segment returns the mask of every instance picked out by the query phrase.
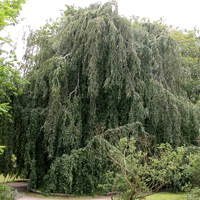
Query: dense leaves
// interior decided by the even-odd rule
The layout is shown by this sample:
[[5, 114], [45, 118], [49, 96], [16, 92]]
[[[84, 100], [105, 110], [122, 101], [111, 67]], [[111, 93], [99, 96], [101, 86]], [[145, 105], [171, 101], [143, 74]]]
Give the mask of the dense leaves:
[[172, 30], [171, 34], [173, 38], [175, 38], [179, 44], [179, 45], [181, 49], [181, 53], [183, 58], [182, 61], [182, 65], [184, 69], [187, 78], [187, 82], [186, 89], [189, 98], [195, 103], [199, 100], [200, 88], [199, 76], [200, 72], [200, 46], [200, 42], [199, 31], [195, 29], [190, 31], [186, 30], [185, 31], [177, 30]]
[[1, 182], [0, 187], [0, 196], [1, 200], [16, 200], [16, 198], [20, 198], [21, 196], [17, 191], [17, 190], [8, 185], [2, 184]]
[[25, 76], [31, 84], [26, 87], [26, 93], [15, 98], [13, 105], [13, 114], [14, 126], [5, 126], [6, 135], [3, 139], [7, 146], [0, 170], [6, 174], [10, 172], [13, 165], [8, 160], [15, 153], [17, 168], [12, 172], [30, 178], [29, 187], [34, 188], [42, 187], [44, 194], [48, 194], [52, 191], [57, 192], [84, 194], [94, 193], [98, 184], [102, 182], [109, 167], [109, 162], [106, 158], [104, 149], [96, 137], [100, 134], [104, 135], [106, 141], [113, 145], [117, 144], [120, 138], [149, 133], [155, 137], [153, 145], [163, 142], [170, 142], [174, 147], [184, 143], [195, 144], [198, 134], [198, 113], [192, 103], [186, 98], [187, 94], [184, 90], [185, 76], [181, 63], [181, 52], [177, 42], [157, 24], [147, 23], [135, 24], [123, 17], [119, 16], [116, 3], [109, 2], [103, 5], [93, 4], [89, 8], [66, 11], [60, 22], [49, 23], [35, 32], [31, 32], [28, 42], [27, 50], [24, 57], [26, 61], [25, 69]]
[[[13, 170], [14, 165], [13, 160], [13, 150], [11, 150], [12, 146], [10, 142], [5, 140], [4, 136], [9, 133], [10, 134], [14, 133], [13, 129], [9, 126], [13, 126], [12, 121], [12, 104], [14, 97], [18, 94], [22, 92], [22, 85], [26, 81], [20, 76], [20, 72], [16, 69], [18, 65], [17, 60], [15, 53], [13, 49], [15, 48], [11, 39], [7, 36], [3, 37], [1, 35], [0, 39], [0, 151], [1, 159], [5, 160], [2, 154], [3, 154], [6, 147], [1, 145], [4, 144], [8, 145], [7, 152], [7, 158], [9, 161], [9, 163], [1, 162], [1, 168], [5, 167], [10, 169], [11, 175]], [[5, 0], [0, 2], [0, 32], [2, 33], [5, 27], [11, 25], [16, 25], [19, 21], [18, 17], [19, 13], [22, 8], [22, 4], [25, 3], [25, 0]], [[19, 196], [17, 192], [13, 188], [0, 184], [0, 199], [5, 200], [9, 199], [10, 200], [15, 199]], [[8, 48], [9, 45], [12, 50], [8, 51], [6, 50], [5, 46]]]
[[[21, 78], [20, 73], [17, 69], [17, 59], [14, 50], [7, 51], [5, 49], [5, 45], [9, 46], [14, 49], [14, 46], [11, 39], [7, 36], [1, 36], [0, 39], [0, 145], [4, 144], [8, 144], [3, 137], [7, 134], [11, 134], [13, 130], [10, 129], [11, 123], [12, 121], [11, 116], [12, 112], [11, 112], [13, 97], [22, 92], [22, 86], [25, 82], [25, 80]], [[2, 33], [4, 28], [9, 25], [14, 25], [18, 23], [18, 19], [19, 13], [22, 8], [22, 4], [25, 3], [25, 0], [5, 0], [0, 2], [0, 32]], [[1, 155], [4, 151], [5, 146], [0, 146], [0, 153]], [[9, 158], [11, 163], [12, 152], [10, 150]], [[1, 199], [6, 199], [5, 194], [1, 194]], [[10, 147], [8, 147], [9, 152]], [[11, 165], [8, 166], [11, 167]]]
[[5, 26], [12, 25], [16, 24], [18, 22], [18, 18], [20, 10], [22, 9], [22, 4], [26, 2], [26, 0], [4, 0], [0, 2], [0, 32]]
[[[19, 86], [24, 82], [21, 77], [20, 78], [19, 72], [16, 68], [17, 61], [16, 56], [13, 50], [9, 51], [5, 50], [4, 44], [5, 45], [10, 46], [12, 50], [14, 47], [11, 39], [7, 36], [3, 37], [1, 35], [0, 40], [0, 123], [3, 123], [4, 118], [10, 118], [11, 116], [9, 112], [11, 108], [9, 105], [12, 99], [12, 96], [17, 94], [21, 92], [21, 88]], [[16, 25], [19, 21], [18, 17], [19, 13], [22, 8], [22, 4], [26, 2], [25, 0], [2, 0], [4, 1], [0, 1], [0, 31], [2, 32], [5, 27], [11, 25]]]
[[112, 191], [118, 191], [120, 197], [119, 199], [129, 200], [140, 199], [145, 199], [145, 197], [162, 188], [166, 188], [175, 191], [191, 191], [191, 196], [198, 196], [199, 190], [190, 190], [194, 186], [198, 186], [200, 180], [198, 175], [199, 169], [199, 158], [200, 152], [198, 147], [187, 147], [183, 146], [173, 149], [169, 143], [161, 144], [157, 146], [153, 146], [152, 143], [153, 137], [148, 135], [140, 136], [137, 135], [128, 137], [121, 138], [119, 142], [114, 146], [106, 140], [100, 136], [98, 138], [103, 147], [107, 146], [107, 155], [112, 163], [113, 169], [107, 171], [105, 183], [99, 185], [99, 188], [103, 188], [105, 192]]

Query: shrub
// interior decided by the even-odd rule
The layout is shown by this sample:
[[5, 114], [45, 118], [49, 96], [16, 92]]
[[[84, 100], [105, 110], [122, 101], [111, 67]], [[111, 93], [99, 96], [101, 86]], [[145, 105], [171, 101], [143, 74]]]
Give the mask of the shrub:
[[[113, 163], [114, 167], [117, 169], [115, 175], [115, 179], [114, 181], [113, 176], [107, 181], [106, 186], [112, 186], [112, 191], [116, 190], [122, 194], [121, 199], [126, 199], [133, 200], [138, 198], [143, 199], [147, 196], [153, 192], [170, 185], [176, 184], [175, 181], [180, 182], [183, 176], [183, 171], [185, 167], [185, 163], [183, 162], [185, 155], [186, 147], [180, 147], [175, 150], [174, 151], [170, 144], [162, 144], [154, 148], [154, 155], [148, 155], [148, 151], [141, 151], [141, 149], [137, 147], [135, 137], [129, 138], [122, 138], [117, 146], [111, 146], [108, 156]], [[113, 180], [113, 184], [109, 183]], [[110, 177], [108, 173], [108, 178]], [[103, 185], [98, 185], [101, 187]]]
[[187, 196], [187, 200], [200, 200], [200, 188], [199, 187], [194, 187], [188, 194]]
[[16, 200], [17, 197], [20, 197], [20, 194], [17, 192], [18, 191], [10, 186], [2, 184], [0, 184], [0, 199], [3, 200]]

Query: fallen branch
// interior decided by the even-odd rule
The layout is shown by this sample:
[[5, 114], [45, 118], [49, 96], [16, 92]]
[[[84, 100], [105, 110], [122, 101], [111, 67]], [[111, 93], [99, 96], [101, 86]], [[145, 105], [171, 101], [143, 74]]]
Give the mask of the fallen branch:
[[33, 193], [41, 194], [41, 191], [38, 191], [33, 189], [29, 189], [30, 192], [35, 192]]
[[[77, 197], [75, 195], [63, 194], [54, 193], [50, 193], [50, 196], [54, 196], [67, 197]], [[29, 189], [29, 191], [34, 193], [41, 194], [41, 191], [38, 191], [33, 189]]]
[[108, 192], [110, 193], [106, 193], [105, 196], [116, 195], [121, 193], [119, 192]]

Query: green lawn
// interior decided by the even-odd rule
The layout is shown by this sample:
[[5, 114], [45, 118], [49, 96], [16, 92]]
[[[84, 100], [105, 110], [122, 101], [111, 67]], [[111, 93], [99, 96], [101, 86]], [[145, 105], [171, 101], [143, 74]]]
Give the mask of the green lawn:
[[7, 176], [5, 179], [3, 175], [0, 175], [0, 183], [5, 182], [9, 182], [18, 181], [22, 180], [23, 181], [22, 179], [18, 178], [19, 179], [12, 178], [8, 176]]
[[159, 192], [157, 193], [147, 197], [146, 199], [149, 200], [186, 200], [187, 198], [187, 194], [185, 193], [179, 193], [175, 194], [177, 193], [163, 192]]
[[[150, 196], [146, 197], [146, 200], [187, 200], [187, 194], [185, 193], [179, 193], [163, 192], [160, 192], [156, 193]], [[71, 200], [73, 199], [68, 199]]]
[[4, 178], [4, 176], [2, 175], [0, 175], [0, 183], [4, 182], [8, 182], [12, 180], [13, 179], [11, 179], [8, 177]]

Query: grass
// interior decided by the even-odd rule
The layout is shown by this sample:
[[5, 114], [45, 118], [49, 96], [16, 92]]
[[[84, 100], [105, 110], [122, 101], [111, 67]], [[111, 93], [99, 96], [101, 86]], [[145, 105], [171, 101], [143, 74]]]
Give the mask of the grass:
[[8, 182], [13, 181], [13, 179], [9, 177], [9, 176], [5, 178], [3, 175], [0, 175], [0, 183], [4, 182]]
[[17, 178], [17, 179], [12, 177], [12, 178], [8, 176], [7, 176], [5, 179], [3, 175], [0, 175], [0, 183], [6, 182], [7, 184], [7, 182], [20, 181], [25, 181], [19, 178]]
[[186, 200], [187, 198], [187, 194], [185, 193], [177, 193], [163, 192], [159, 192], [157, 193], [156, 193], [152, 195], [147, 197], [146, 200]]

